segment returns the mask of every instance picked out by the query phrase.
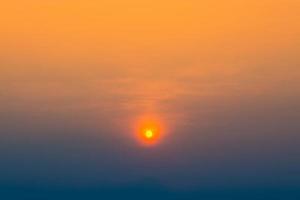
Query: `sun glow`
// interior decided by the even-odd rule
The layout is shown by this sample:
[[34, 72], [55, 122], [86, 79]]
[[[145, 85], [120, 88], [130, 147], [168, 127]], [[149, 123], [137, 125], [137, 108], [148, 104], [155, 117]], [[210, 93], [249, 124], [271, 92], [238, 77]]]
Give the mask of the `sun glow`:
[[163, 133], [162, 128], [161, 122], [159, 120], [155, 119], [156, 120], [152, 119], [146, 118], [148, 119], [144, 119], [137, 122], [137, 131], [136, 129], [137, 135], [137, 141], [144, 146], [153, 146], [161, 142]]
[[153, 138], [154, 135], [152, 130], [146, 130], [144, 134], [147, 139], [149, 139]]

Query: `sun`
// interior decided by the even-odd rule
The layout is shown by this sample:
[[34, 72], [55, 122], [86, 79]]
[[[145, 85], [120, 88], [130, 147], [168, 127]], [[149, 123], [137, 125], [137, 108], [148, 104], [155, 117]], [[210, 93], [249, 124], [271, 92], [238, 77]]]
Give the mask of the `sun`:
[[152, 130], [150, 129], [149, 129], [145, 131], [144, 134], [144, 135], [146, 139], [150, 139], [153, 138], [154, 134]]
[[149, 147], [151, 146], [152, 147], [160, 143], [162, 139], [163, 130], [162, 129], [162, 125], [161, 121], [147, 118], [146, 119], [140, 120], [136, 125], [136, 131], [137, 141], [143, 146]]
[[139, 140], [141, 141], [143, 145], [148, 146], [152, 146], [158, 143], [160, 139], [160, 132], [157, 127], [153, 127], [149, 128], [145, 128], [140, 131], [139, 136], [140, 134]]

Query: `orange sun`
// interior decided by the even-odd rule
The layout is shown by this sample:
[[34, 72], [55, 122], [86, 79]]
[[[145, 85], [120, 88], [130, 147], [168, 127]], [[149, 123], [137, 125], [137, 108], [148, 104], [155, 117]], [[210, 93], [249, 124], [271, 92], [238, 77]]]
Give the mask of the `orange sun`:
[[161, 124], [156, 120], [145, 119], [138, 122], [137, 133], [137, 138], [140, 144], [141, 144], [144, 146], [152, 146], [157, 144], [161, 141], [162, 135], [162, 131]]
[[144, 134], [145, 138], [148, 139], [152, 139], [154, 136], [154, 134], [152, 130], [149, 129], [145, 131]]
[[158, 131], [153, 129], [146, 129], [141, 132], [141, 137], [143, 141], [143, 143], [148, 145], [152, 145], [156, 143], [157, 143], [159, 138]]

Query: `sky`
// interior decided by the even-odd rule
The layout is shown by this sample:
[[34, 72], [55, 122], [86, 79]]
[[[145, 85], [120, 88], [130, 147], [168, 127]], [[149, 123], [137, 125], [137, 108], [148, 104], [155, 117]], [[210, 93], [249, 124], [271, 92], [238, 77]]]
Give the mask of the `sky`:
[[[263, 197], [293, 199], [300, 194], [300, 2], [296, 0], [203, 0], [103, 0], [99, 1], [91, 0], [13, 0], [1, 2], [0, 13], [0, 195], [7, 199], [87, 199], [134, 197], [170, 199], [198, 199], [253, 199]], [[138, 135], [145, 124], [151, 124], [160, 134], [155, 144], [147, 145]]]

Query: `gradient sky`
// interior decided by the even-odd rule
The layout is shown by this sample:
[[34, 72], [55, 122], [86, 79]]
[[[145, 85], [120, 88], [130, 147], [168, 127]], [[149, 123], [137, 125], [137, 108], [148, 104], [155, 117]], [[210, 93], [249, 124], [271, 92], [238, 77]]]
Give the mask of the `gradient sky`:
[[[35, 187], [80, 188], [138, 186], [145, 184], [172, 190], [197, 190], [203, 188], [300, 188], [300, 18], [300, 0], [222, 0], [216, 1], [184, 0], [71, 0], [12, 0], [1, 3], [0, 12], [0, 188], [15, 187]], [[155, 118], [164, 128], [163, 137], [159, 144], [149, 148], [142, 147], [136, 139], [135, 131], [140, 119]]]

